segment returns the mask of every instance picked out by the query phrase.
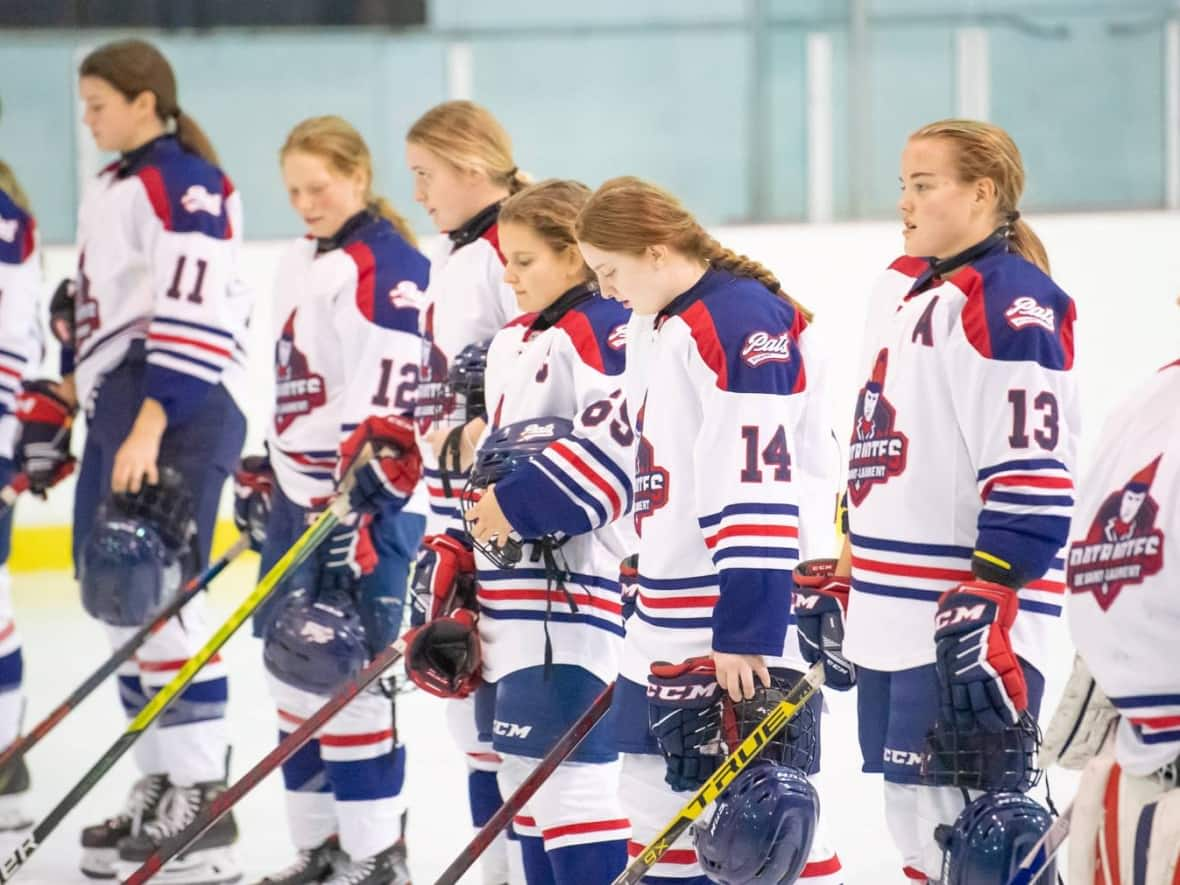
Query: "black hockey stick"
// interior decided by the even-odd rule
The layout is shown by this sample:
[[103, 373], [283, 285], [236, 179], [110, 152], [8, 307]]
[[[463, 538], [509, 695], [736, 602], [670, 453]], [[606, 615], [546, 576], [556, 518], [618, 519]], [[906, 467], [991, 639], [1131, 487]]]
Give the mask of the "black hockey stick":
[[814, 693], [822, 686], [825, 677], [823, 664], [822, 660], [812, 666], [754, 729], [721, 764], [664, 829], [629, 865], [614, 881], [611, 885], [636, 885], [712, 802], [732, 783], [746, 766], [760, 753], [767, 743], [795, 717]]
[[240, 554], [249, 547], [249, 535], [244, 533], [218, 560], [188, 582], [177, 597], [134, 634], [61, 703], [30, 731], [17, 739], [0, 754], [0, 779], [4, 774], [5, 769], [26, 754], [141, 647], [151, 636], [161, 628], [214, 579]]
[[557, 768], [577, 747], [610, 708], [615, 683], [611, 682], [601, 691], [592, 704], [538, 763], [530, 774], [485, 824], [436, 881], [434, 885], [454, 885], [473, 864]]
[[358, 673], [345, 682], [327, 702], [289, 734], [267, 755], [233, 784], [215, 797], [184, 830], [162, 843], [122, 885], [137, 885], [146, 882], [162, 869], [166, 863], [181, 853], [224, 815], [247, 793], [278, 767], [293, 756], [322, 726], [360, 693], [380, 677], [383, 672], [404, 656], [405, 640], [400, 639], [386, 648]]

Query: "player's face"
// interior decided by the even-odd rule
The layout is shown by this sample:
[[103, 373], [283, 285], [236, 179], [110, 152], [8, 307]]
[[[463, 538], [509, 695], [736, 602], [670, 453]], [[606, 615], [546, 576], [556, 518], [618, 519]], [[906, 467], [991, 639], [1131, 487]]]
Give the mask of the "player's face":
[[285, 366], [289, 365], [293, 343], [285, 339], [280, 339], [277, 345], [277, 353], [279, 364]]
[[863, 417], [867, 420], [871, 420], [874, 416], [880, 394], [870, 390], [865, 390], [863, 404]]
[[295, 150], [285, 154], [282, 160], [282, 173], [292, 207], [303, 221], [309, 231], [314, 237], [328, 238], [334, 235], [350, 217], [364, 209], [365, 181], [361, 172], [348, 176], [342, 175], [331, 167], [324, 158], [311, 153]]
[[609, 252], [580, 241], [579, 248], [586, 262], [596, 274], [602, 294], [622, 302], [637, 314], [648, 315], [657, 313], [678, 293], [668, 291], [667, 283], [658, 271], [654, 258], [648, 249], [637, 255], [629, 252]]
[[414, 198], [427, 212], [439, 232], [455, 231], [493, 201], [484, 199], [488, 181], [477, 173], [460, 169], [431, 150], [413, 142], [406, 142], [406, 160], [414, 181]]
[[500, 248], [505, 258], [504, 280], [512, 287], [522, 312], [536, 312], [545, 309], [564, 293], [584, 280], [584, 268], [581, 255], [576, 248], [568, 248], [558, 253], [549, 243], [527, 224], [506, 223], [499, 226]]
[[988, 181], [965, 183], [956, 178], [954, 148], [948, 140], [939, 138], [910, 139], [903, 151], [901, 162], [901, 193], [897, 205], [903, 225], [905, 253], [912, 256], [942, 258], [950, 257], [984, 239], [994, 227], [994, 186]]
[[1137, 492], [1129, 490], [1125, 490], [1120, 501], [1120, 519], [1124, 522], [1131, 522], [1138, 513], [1146, 497], [1146, 492]]
[[79, 82], [79, 91], [84, 107], [83, 122], [90, 130], [99, 149], [108, 152], [122, 152], [132, 150], [147, 140], [143, 133], [150, 122], [160, 125], [154, 114], [154, 104], [145, 93], [131, 101], [104, 79], [94, 76], [82, 76]]

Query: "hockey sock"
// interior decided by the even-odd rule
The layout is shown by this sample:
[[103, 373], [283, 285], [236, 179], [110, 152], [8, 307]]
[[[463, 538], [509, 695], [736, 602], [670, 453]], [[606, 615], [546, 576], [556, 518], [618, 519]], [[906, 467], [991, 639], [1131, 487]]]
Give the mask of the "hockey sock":
[[[527, 885], [557, 885], [559, 879], [555, 878], [554, 871], [549, 857], [544, 848], [543, 839], [536, 836], [517, 836], [521, 848], [524, 869]], [[609, 879], [583, 878], [579, 881], [609, 881]]]
[[481, 827], [490, 819], [503, 803], [497, 780], [497, 774], [493, 771], [470, 770], [468, 774], [468, 784], [469, 800], [472, 818], [472, 824], [477, 828]]
[[556, 883], [560, 885], [573, 885], [580, 882], [612, 882], [627, 865], [627, 839], [572, 845], [551, 850], [548, 855]]

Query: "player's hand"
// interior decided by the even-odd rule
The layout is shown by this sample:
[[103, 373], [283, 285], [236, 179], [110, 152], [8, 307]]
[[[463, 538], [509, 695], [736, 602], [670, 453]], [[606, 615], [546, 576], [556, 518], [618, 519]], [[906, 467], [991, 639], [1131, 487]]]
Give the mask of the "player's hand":
[[729, 695], [734, 702], [739, 702], [745, 699], [753, 699], [755, 692], [755, 677], [768, 689], [771, 685], [771, 679], [769, 671], [761, 655], [735, 654], [714, 651], [712, 655], [718, 683]]
[[115, 455], [111, 480], [112, 491], [119, 493], [128, 492], [138, 494], [145, 482], [149, 485], [157, 484], [159, 480], [157, 465], [160, 443], [167, 421], [163, 407], [153, 399], [149, 398], [144, 400], [134, 426]]
[[514, 529], [499, 506], [495, 493], [495, 485], [491, 485], [482, 494], [479, 500], [465, 511], [464, 517], [467, 522], [467, 530], [474, 541], [481, 545], [494, 544], [498, 547], [504, 547]]

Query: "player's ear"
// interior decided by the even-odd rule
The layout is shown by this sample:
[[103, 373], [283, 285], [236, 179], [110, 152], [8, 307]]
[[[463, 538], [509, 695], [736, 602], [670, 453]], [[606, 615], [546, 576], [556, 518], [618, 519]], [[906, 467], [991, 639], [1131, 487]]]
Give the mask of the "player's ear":
[[138, 113], [145, 115], [158, 116], [157, 107], [157, 99], [155, 93], [150, 90], [144, 90], [135, 96], [130, 103], [133, 109]]
[[669, 250], [665, 244], [647, 246], [646, 253], [657, 269], [663, 266], [668, 257]]

